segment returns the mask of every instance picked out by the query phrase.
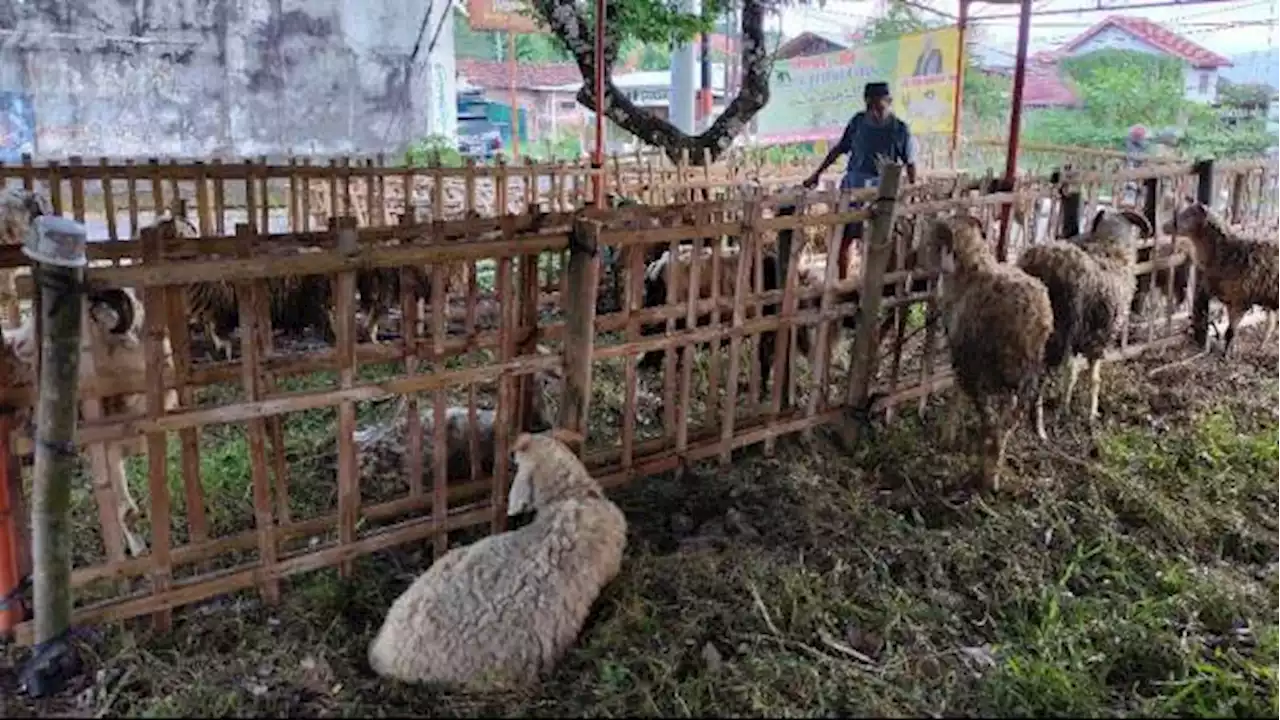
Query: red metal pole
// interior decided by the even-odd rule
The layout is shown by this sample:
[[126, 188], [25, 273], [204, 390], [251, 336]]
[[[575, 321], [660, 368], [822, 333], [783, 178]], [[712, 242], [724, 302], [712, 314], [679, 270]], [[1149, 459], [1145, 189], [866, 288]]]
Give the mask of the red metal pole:
[[959, 0], [957, 55], [957, 71], [955, 81], [953, 103], [953, 125], [950, 144], [950, 161], [951, 169], [955, 168], [961, 125], [963, 97], [963, 90], [966, 68], [966, 35], [968, 20], [968, 8], [970, 0]]
[[0, 637], [8, 637], [14, 627], [25, 619], [24, 606], [19, 597], [22, 580], [30, 571], [30, 562], [24, 529], [24, 505], [22, 495], [22, 484], [19, 463], [11, 453], [10, 436], [13, 424], [13, 416], [6, 412], [0, 412], [0, 600], [14, 596], [5, 603], [0, 602]]
[[594, 40], [595, 68], [594, 89], [596, 108], [595, 146], [593, 156], [593, 167], [597, 171], [594, 180], [594, 194], [597, 207], [603, 208], [605, 203], [604, 158], [605, 125], [604, 108], [605, 80], [604, 45], [606, 0], [596, 0], [595, 36]]
[[[1011, 116], [1006, 159], [1005, 182], [1010, 186], [1016, 177], [1024, 90], [1028, 49], [1031, 11], [1031, 0], [1021, 0], [1015, 72], [1013, 82]], [[1012, 205], [1005, 204], [1002, 209], [1000, 234], [997, 249], [998, 259], [1003, 262], [1007, 259], [1007, 243]]]

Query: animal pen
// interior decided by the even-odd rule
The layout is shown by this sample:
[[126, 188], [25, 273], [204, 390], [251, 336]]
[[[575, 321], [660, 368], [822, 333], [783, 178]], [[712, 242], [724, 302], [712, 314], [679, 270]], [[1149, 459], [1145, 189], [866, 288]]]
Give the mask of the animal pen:
[[[56, 212], [87, 222], [90, 188], [98, 191], [109, 242], [90, 243], [89, 285], [136, 289], [146, 311], [141, 342], [151, 351], [144, 375], [124, 378], [101, 394], [147, 393], [144, 414], [104, 416], [101, 397], [83, 396], [77, 440], [93, 479], [74, 515], [76, 526], [98, 530], [74, 541], [75, 625], [150, 616], [164, 629], [174, 608], [250, 587], [275, 602], [289, 576], [330, 566], [346, 574], [357, 557], [430, 538], [438, 554], [459, 530], [503, 530], [511, 441], [540, 417], [584, 435], [583, 460], [606, 487], [710, 458], [729, 463], [734, 452], [758, 444], [771, 453], [778, 438], [878, 412], [892, 418], [948, 387], [950, 374], [936, 322], [934, 277], [907, 261], [934, 216], [972, 212], [993, 232], [1002, 205], [1011, 204], [1018, 229], [997, 250], [1010, 263], [1025, 244], [1076, 231], [1098, 202], [1129, 197], [1153, 220], [1165, 218], [1187, 194], [1220, 208], [1236, 226], [1275, 225], [1277, 167], [1270, 159], [1155, 166], [1130, 170], [1067, 168], [1003, 183], [948, 172], [910, 187], [840, 193], [772, 189], [711, 167], [669, 169], [642, 157], [600, 172], [580, 165], [442, 168], [385, 167], [374, 159], [281, 163], [30, 163], [0, 168], [3, 182], [44, 193]], [[269, 278], [327, 276], [333, 287], [333, 342], [321, 348], [275, 338], [268, 309]], [[233, 283], [239, 310], [238, 358], [205, 358], [190, 327], [189, 286], [210, 281]], [[398, 330], [384, 342], [361, 341], [355, 275], [378, 267], [399, 271]], [[643, 306], [644, 254], [650, 247], [675, 253], [682, 243], [693, 244], [690, 286], [706, 273], [708, 294], [687, 293], [680, 303]], [[1167, 302], [1119, 338], [1115, 358], [1180, 341], [1193, 321], [1192, 302]], [[799, 265], [822, 262], [849, 222], [870, 219], [862, 205], [874, 199], [878, 208], [860, 253], [861, 274], [841, 279], [832, 261], [820, 283], [801, 284]], [[11, 433], [7, 511], [19, 518], [24, 491], [16, 457], [30, 453], [29, 431], [4, 416], [0, 426]], [[1134, 269], [1140, 277], [1187, 262], [1170, 237], [1158, 236]], [[459, 477], [449, 470], [450, 408], [465, 409], [469, 466]], [[646, 202], [616, 209], [586, 208], [589, 178], [603, 173], [613, 192]], [[13, 287], [23, 300], [33, 291], [20, 247], [9, 245], [0, 266], [20, 269]], [[246, 491], [212, 495], [207, 476], [211, 468], [244, 476]], [[9, 572], [15, 580], [30, 573], [23, 530], [10, 537]], [[120, 478], [119, 443], [145, 440], [146, 457]], [[190, 217], [200, 237], [182, 237], [151, 221], [165, 215]], [[3, 388], [6, 408], [29, 408], [35, 389], [16, 382]], [[849, 351], [825, 352], [844, 319], [857, 316]], [[776, 332], [771, 385], [762, 381], [761, 337]], [[403, 441], [388, 453], [370, 428], [401, 427]], [[480, 454], [479, 417], [492, 412], [492, 457]], [[637, 370], [638, 357], [654, 350], [664, 355], [658, 377]], [[32, 621], [7, 614], [18, 643], [34, 642]], [[145, 555], [126, 552], [125, 520], [146, 538]], [[802, 360], [796, 348], [800, 332], [816, 333], [818, 350]], [[129, 490], [140, 495], [140, 513], [121, 512]], [[172, 343], [173, 369], [159, 362], [164, 338]], [[302, 439], [298, 432], [319, 427], [333, 440]], [[732, 283], [723, 276], [730, 251], [747, 261], [734, 263]], [[412, 273], [428, 277], [429, 292], [415, 294]], [[179, 407], [167, 411], [159, 398], [175, 389]], [[1159, 295], [1178, 298], [1170, 271]], [[765, 257], [776, 257], [777, 276], [765, 277]], [[799, 179], [778, 171], [767, 178], [782, 185]], [[130, 231], [121, 234], [116, 215], [125, 213]]]

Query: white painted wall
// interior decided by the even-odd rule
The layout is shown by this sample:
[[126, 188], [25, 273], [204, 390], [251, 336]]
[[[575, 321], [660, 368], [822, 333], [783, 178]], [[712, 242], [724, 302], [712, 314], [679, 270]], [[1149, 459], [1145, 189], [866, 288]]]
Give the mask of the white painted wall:
[[[1148, 43], [1117, 27], [1111, 26], [1104, 29], [1080, 45], [1070, 55], [1077, 56], [1104, 49], [1128, 50], [1160, 55], [1168, 55], [1164, 51]], [[1194, 68], [1188, 63], [1184, 63], [1184, 95], [1188, 101], [1203, 103], [1216, 102], [1218, 73], [1216, 68]]]

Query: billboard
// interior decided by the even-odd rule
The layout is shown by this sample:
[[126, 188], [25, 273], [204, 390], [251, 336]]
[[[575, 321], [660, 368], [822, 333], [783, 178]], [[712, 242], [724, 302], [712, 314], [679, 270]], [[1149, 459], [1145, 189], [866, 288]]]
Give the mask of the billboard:
[[519, 33], [539, 33], [544, 32], [535, 18], [531, 9], [525, 0], [467, 0], [468, 22], [472, 30], [501, 31]]
[[777, 61], [772, 71], [769, 102], [758, 115], [757, 140], [770, 143], [801, 142], [838, 138], [851, 117], [864, 108], [863, 87], [868, 82], [882, 81], [890, 84], [896, 114], [909, 123], [913, 134], [950, 133], [953, 123], [954, 86], [957, 69], [958, 28], [951, 27], [938, 30], [901, 36], [893, 40], [826, 54]]

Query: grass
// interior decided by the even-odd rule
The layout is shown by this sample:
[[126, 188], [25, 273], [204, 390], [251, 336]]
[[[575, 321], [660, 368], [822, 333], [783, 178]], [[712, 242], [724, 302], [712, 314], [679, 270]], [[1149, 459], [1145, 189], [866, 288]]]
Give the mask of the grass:
[[[526, 694], [469, 695], [379, 681], [364, 668], [364, 652], [390, 602], [430, 561], [429, 542], [360, 559], [350, 580], [325, 570], [286, 581], [283, 604], [268, 608], [247, 592], [178, 612], [173, 633], [153, 637], [144, 624], [104, 626], [83, 647], [90, 668], [74, 689], [38, 703], [14, 695], [11, 671], [26, 655], [11, 648], [0, 662], [0, 709], [7, 717], [98, 713], [135, 716], [284, 715], [696, 716], [971, 715], [1010, 716], [1269, 716], [1277, 711], [1277, 370], [1275, 349], [1255, 350], [1256, 338], [1245, 336], [1231, 362], [1208, 359], [1150, 379], [1145, 372], [1171, 358], [1154, 356], [1107, 368], [1101, 425], [1091, 429], [1075, 418], [1053, 427], [1055, 453], [1038, 445], [1024, 429], [1014, 437], [1010, 476], [1000, 495], [956, 501], [956, 490], [974, 465], [966, 450], [939, 449], [940, 398], [921, 416], [909, 410], [850, 453], [822, 435], [780, 442], [775, 458], [748, 451], [727, 468], [703, 466], [684, 478], [649, 477], [613, 494], [631, 523], [623, 573], [604, 591], [577, 645], [543, 686]], [[208, 454], [209, 488], [243, 489], [242, 440], [227, 436], [228, 452]], [[316, 421], [310, 433], [331, 433], [332, 421]]]

